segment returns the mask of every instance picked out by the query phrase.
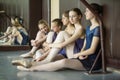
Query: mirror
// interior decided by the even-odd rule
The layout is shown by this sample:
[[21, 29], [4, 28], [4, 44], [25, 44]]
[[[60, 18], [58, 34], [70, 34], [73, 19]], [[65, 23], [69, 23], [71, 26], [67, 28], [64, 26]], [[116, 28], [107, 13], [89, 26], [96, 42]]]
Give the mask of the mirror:
[[29, 40], [28, 33], [25, 27], [24, 26], [24, 20], [18, 16], [15, 16], [11, 17], [6, 14], [5, 11], [0, 11], [0, 18], [1, 16], [0, 20], [0, 24], [1, 22], [0, 26], [2, 26], [0, 30], [0, 46], [9, 46], [18, 45], [16, 46], [21, 45], [28, 45], [29, 44]]
[[[19, 49], [24, 50], [29, 48], [30, 50], [30, 46], [29, 43], [31, 39], [35, 39], [38, 29], [38, 22], [41, 18], [42, 20], [42, 1], [44, 0], [35, 0], [37, 1], [31, 0], [11, 0], [13, 1], [7, 0], [0, 0], [0, 12], [1, 10], [0, 15], [0, 36], [3, 36], [6, 31], [9, 25], [10, 27], [11, 25], [11, 17], [13, 17], [18, 16], [18, 17], [23, 19], [23, 23], [22, 24], [27, 32], [29, 36], [29, 42], [26, 44], [20, 45], [16, 44], [18, 45], [15, 44], [11, 45], [0, 45], [0, 50], [4, 49], [8, 50], [8, 48], [12, 50], [17, 50]], [[18, 42], [21, 42], [19, 41], [21, 38], [20, 36], [18, 39]], [[3, 39], [1, 42], [3, 41], [4, 43]], [[1, 44], [3, 44], [2, 42]]]
[[28, 34], [29, 29], [28, 25], [29, 27], [29, 13], [28, 15], [29, 11], [29, 0], [13, 0], [12, 2], [7, 0], [0, 0], [0, 46], [23, 46], [27, 45], [29, 46]]
[[[0, 0], [0, 12], [1, 10], [0, 15], [0, 37], [4, 36], [4, 31], [5, 33], [7, 29], [10, 25], [11, 27], [11, 17], [13, 17], [17, 16], [23, 19], [23, 24], [28, 33], [28, 36], [29, 34], [28, 30], [29, 32], [29, 0], [11, 0], [13, 1], [5, 0]], [[5, 42], [5, 39], [1, 40], [0, 47], [0, 50], [23, 50], [28, 49], [30, 48], [29, 43], [25, 45], [18, 45], [14, 44], [10, 45], [1, 45], [2, 44]], [[7, 39], [6, 40], [7, 42]]]

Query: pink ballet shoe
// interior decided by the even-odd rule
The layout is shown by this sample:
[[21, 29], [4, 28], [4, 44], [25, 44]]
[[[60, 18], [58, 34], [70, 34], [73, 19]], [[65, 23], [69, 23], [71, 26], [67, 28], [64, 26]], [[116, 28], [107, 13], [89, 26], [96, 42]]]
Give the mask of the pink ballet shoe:
[[12, 61], [12, 65], [21, 66], [25, 67], [26, 68], [30, 68], [32, 65], [30, 61], [22, 59], [23, 60], [14, 60]]

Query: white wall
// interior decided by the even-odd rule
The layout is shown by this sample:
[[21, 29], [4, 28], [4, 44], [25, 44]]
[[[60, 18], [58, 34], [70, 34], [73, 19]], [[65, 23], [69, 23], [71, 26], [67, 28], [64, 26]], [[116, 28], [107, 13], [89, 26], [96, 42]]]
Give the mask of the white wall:
[[60, 14], [59, 7], [59, 0], [51, 0], [51, 21], [56, 18], [59, 18], [59, 12]]
[[60, 0], [60, 16], [64, 11], [69, 10], [73, 8], [79, 7], [80, 3], [80, 0]]

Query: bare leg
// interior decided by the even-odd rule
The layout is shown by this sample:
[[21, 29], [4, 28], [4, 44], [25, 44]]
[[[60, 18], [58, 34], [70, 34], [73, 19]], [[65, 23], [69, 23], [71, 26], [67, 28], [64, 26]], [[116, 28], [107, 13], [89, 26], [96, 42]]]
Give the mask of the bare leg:
[[[33, 46], [31, 50], [27, 53], [21, 55], [21, 57], [32, 57], [35, 53], [37, 51], [38, 47], [34, 46]], [[52, 41], [52, 37], [54, 34], [54, 32], [49, 32], [47, 37], [46, 42], [51, 43]], [[37, 40], [41, 39], [43, 35], [41, 35], [41, 31], [38, 31], [37, 35], [35, 40]]]
[[32, 49], [28, 52], [21, 55], [19, 56], [25, 58], [30, 58], [28, 57], [32, 58], [35, 53], [35, 52], [38, 48], [39, 47], [34, 47], [36, 46], [32, 47]]
[[[28, 52], [34, 55], [39, 46], [38, 47], [34, 46], [33, 46], [30, 52]], [[41, 31], [38, 31], [37, 35], [35, 40], [37, 40], [41, 39], [43, 35], [41, 35]]]
[[56, 58], [53, 58], [53, 62], [54, 61], [60, 60], [65, 58], [63, 55], [59, 54], [54, 57]]
[[61, 59], [63, 60], [54, 61], [56, 62], [51, 62], [46, 64], [35, 66], [33, 66], [30, 68], [18, 67], [19, 70], [28, 71], [54, 71], [66, 68], [77, 70], [85, 70], [85, 69], [82, 64], [81, 62], [76, 59]]
[[[31, 50], [28, 52], [24, 54], [20, 55], [20, 56], [25, 58], [29, 57], [33, 57], [33, 56], [38, 48], [40, 46], [33, 46]], [[38, 32], [35, 40], [38, 40], [42, 38], [41, 32], [39, 30]]]
[[[53, 33], [52, 31], [48, 33], [46, 41], [48, 44], [51, 43], [52, 43], [52, 38], [53, 40], [54, 31]], [[45, 53], [44, 49], [39, 49], [38, 52], [43, 54], [44, 53]], [[35, 50], [31, 50], [31, 52], [33, 51]]]
[[[47, 63], [52, 61], [53, 59], [58, 53], [58, 52], [62, 49], [58, 48], [53, 47], [50, 52], [49, 55], [42, 61], [38, 63], [40, 64]], [[67, 32], [63, 31], [61, 31], [58, 35], [54, 43], [60, 43], [68, 39], [70, 36]]]

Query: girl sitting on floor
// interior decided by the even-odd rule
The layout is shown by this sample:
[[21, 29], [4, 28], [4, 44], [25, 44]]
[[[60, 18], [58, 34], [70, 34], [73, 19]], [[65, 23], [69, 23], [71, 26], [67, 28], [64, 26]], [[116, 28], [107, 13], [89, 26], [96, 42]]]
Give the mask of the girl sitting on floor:
[[39, 31], [37, 33], [35, 40], [31, 40], [31, 45], [33, 46], [31, 50], [27, 53], [20, 55], [20, 57], [26, 58], [30, 57], [34, 57], [33, 56], [38, 48], [42, 45], [42, 43], [46, 40], [48, 32], [49, 32], [49, 28], [48, 23], [44, 20], [39, 20], [38, 25]]

